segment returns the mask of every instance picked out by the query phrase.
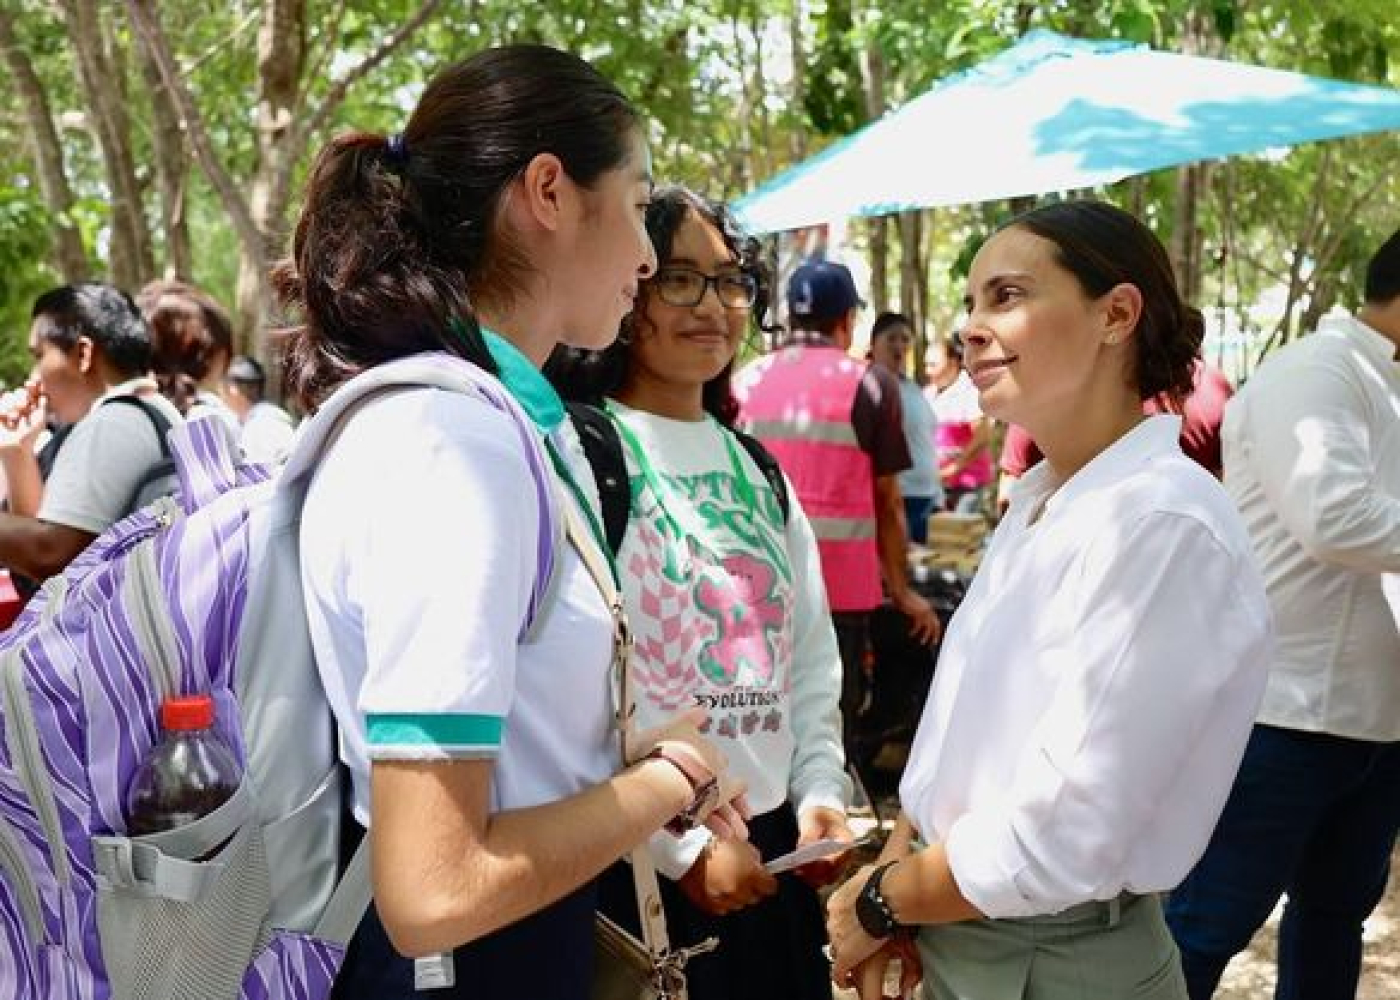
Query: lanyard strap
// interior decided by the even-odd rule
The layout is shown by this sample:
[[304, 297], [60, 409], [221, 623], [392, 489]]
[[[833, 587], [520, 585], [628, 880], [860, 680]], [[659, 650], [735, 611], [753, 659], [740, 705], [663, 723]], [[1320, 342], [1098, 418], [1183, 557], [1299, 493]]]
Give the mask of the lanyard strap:
[[567, 462], [558, 451], [550, 435], [546, 434], [543, 439], [556, 473], [568, 486], [584, 515], [587, 525], [599, 552], [603, 554], [615, 590], [621, 590], [621, 580], [603, 531], [591, 504], [587, 500]]

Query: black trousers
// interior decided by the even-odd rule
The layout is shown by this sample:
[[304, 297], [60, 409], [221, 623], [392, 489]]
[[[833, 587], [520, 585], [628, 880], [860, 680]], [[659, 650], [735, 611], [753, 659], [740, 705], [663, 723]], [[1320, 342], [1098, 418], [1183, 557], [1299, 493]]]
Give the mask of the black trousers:
[[[419, 993], [415, 990], [413, 962], [396, 952], [372, 906], [352, 939], [331, 1000], [583, 1000], [588, 1000], [593, 970], [593, 927], [597, 896], [596, 883], [591, 883], [551, 906], [454, 951], [455, 987]], [[489, 907], [492, 901], [483, 899], [482, 905]]]
[[843, 743], [848, 763], [856, 767], [863, 776], [867, 771], [866, 765], [873, 752], [878, 752], [878, 746], [872, 751], [867, 741], [861, 739], [860, 716], [866, 702], [870, 684], [866, 671], [866, 662], [869, 646], [870, 612], [832, 612], [832, 619], [842, 666], [842, 684], [840, 698], [840, 707], [842, 718]]
[[[724, 916], [713, 916], [695, 907], [673, 881], [658, 875], [667, 922], [668, 936], [673, 947], [691, 946], [712, 936], [719, 939], [717, 950], [694, 957], [686, 967], [690, 1000], [831, 1000], [830, 966], [821, 949], [826, 942], [822, 908], [816, 891], [789, 872], [778, 876], [778, 893], [758, 903]], [[600, 878], [600, 908], [614, 920], [641, 937], [630, 865], [619, 861]], [[765, 859], [793, 850], [798, 830], [791, 806], [785, 805], [749, 821], [750, 840]]]

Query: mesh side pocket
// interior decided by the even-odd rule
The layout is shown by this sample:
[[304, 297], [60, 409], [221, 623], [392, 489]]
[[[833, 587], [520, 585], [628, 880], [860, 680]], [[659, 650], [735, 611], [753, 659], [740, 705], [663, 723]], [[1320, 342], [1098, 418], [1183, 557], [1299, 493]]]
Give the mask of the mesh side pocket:
[[[98, 876], [98, 922], [101, 948], [114, 1000], [235, 1000], [249, 965], [269, 940], [270, 884], [261, 828], [246, 800], [232, 802], [187, 828], [142, 838], [94, 837]], [[181, 844], [201, 840], [195, 827], [226, 828], [232, 818], [223, 812], [231, 808], [247, 811], [230, 839], [209, 856], [199, 852], [193, 862], [169, 851], [172, 833]], [[164, 838], [165, 849], [151, 842]]]

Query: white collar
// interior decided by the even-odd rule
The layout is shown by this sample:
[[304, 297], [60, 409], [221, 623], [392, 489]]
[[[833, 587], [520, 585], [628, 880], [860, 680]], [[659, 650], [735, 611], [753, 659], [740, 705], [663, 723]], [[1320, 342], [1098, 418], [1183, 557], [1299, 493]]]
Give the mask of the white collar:
[[1043, 505], [1045, 509], [1041, 517], [1070, 502], [1076, 497], [1121, 480], [1141, 465], [1162, 453], [1178, 450], [1182, 418], [1174, 414], [1160, 414], [1147, 417], [1100, 452], [1065, 482], [1057, 484], [1054, 471], [1048, 462], [1043, 460], [1026, 473], [1016, 485], [1014, 501], [1018, 508], [1028, 504], [1032, 510]]

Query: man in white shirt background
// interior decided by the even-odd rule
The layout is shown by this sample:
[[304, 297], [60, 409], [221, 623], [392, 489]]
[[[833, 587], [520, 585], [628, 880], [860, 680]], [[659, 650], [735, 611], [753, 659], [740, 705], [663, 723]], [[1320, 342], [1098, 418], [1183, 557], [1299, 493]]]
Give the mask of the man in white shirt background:
[[242, 430], [240, 440], [246, 459], [253, 463], [280, 464], [288, 455], [294, 433], [294, 420], [284, 409], [265, 399], [266, 377], [264, 367], [253, 358], [241, 355], [232, 359], [224, 378], [223, 399], [240, 420]]
[[1285, 892], [1288, 898], [1279, 931], [1278, 999], [1354, 998], [1360, 971], [1363, 924], [1383, 895], [1400, 820], [1400, 545], [1400, 242], [1399, 230], [1378, 251], [1367, 269], [1364, 305], [1355, 316], [1327, 317], [1316, 331], [1270, 356], [1227, 407], [1223, 430], [1224, 482], [1247, 524], [1276, 620], [1278, 647], [1255, 728], [1230, 797], [1205, 856], [1168, 901], [1168, 921], [1179, 946], [1192, 1000], [1211, 997], [1229, 959], [1245, 947]]

